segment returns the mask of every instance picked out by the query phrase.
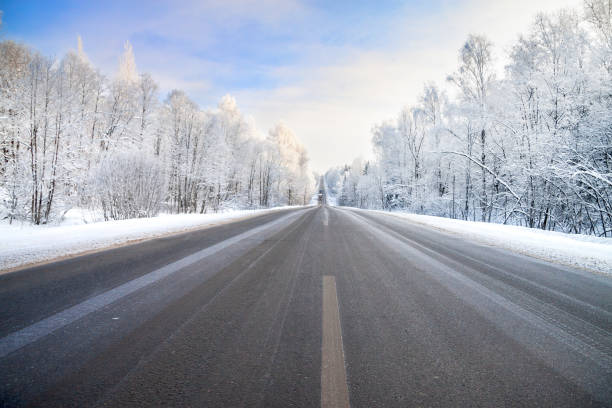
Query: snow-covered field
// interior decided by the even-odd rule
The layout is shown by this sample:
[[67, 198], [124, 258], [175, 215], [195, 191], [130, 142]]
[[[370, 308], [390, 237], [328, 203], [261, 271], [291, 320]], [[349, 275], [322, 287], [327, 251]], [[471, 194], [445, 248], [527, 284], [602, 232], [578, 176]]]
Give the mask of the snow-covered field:
[[194, 214], [162, 215], [152, 218], [131, 219], [118, 221], [96, 222], [97, 216], [86, 211], [71, 210], [59, 225], [35, 226], [28, 224], [16, 224], [0, 223], [0, 271], [6, 270], [28, 264], [46, 261], [57, 258], [126, 243], [132, 241], [152, 238], [200, 227], [209, 226], [242, 218], [280, 210], [288, 207], [277, 207], [272, 209], [252, 210], [235, 210], [212, 214]]
[[508, 225], [458, 220], [439, 217], [396, 212], [391, 212], [372, 210], [367, 210], [402, 218], [442, 230], [484, 244], [507, 249], [526, 255], [553, 262], [605, 274], [612, 276], [612, 238], [603, 238], [585, 235], [569, 234]]

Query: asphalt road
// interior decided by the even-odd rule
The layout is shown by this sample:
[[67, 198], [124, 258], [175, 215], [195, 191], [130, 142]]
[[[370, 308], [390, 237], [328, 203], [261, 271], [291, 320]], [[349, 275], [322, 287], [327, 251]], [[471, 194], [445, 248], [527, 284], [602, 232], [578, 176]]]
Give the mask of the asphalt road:
[[612, 406], [612, 279], [461, 240], [455, 236], [386, 215], [324, 206], [273, 213], [207, 229], [101, 252], [0, 276], [0, 399], [3, 406], [107, 406], [296, 407], [341, 406], [364, 407], [461, 406], [547, 406], [551, 407]]

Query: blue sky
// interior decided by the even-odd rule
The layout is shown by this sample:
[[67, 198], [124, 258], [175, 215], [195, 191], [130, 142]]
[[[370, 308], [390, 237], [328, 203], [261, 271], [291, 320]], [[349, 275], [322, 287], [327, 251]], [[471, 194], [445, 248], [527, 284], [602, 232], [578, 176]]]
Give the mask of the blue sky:
[[220, 97], [228, 93], [236, 97], [240, 109], [252, 116], [262, 134], [279, 120], [292, 128], [308, 148], [313, 169], [321, 171], [330, 166], [344, 163], [359, 155], [370, 157], [370, 129], [375, 123], [394, 116], [404, 104], [414, 103], [425, 81], [443, 82], [444, 76], [454, 70], [461, 41], [471, 32], [487, 34], [497, 46], [503, 67], [503, 52], [529, 24], [536, 12], [576, 4], [577, 0], [485, 0], [383, 1], [215, 0], [199, 1], [56, 1], [0, 0], [3, 19], [2, 36], [25, 43], [47, 55], [62, 56], [67, 50], [76, 48], [76, 36], [81, 35], [88, 58], [107, 75], [114, 75], [125, 40], [132, 42], [139, 71], [152, 73], [165, 93], [174, 88], [183, 89], [203, 107], [215, 106]]
[[[280, 78], [272, 72], [274, 68], [296, 65], [307, 66], [321, 63], [311, 54], [319, 52], [318, 47], [374, 49], [385, 45], [389, 33], [386, 24], [408, 5], [397, 0], [379, 1], [316, 1], [304, 3], [280, 2], [240, 2], [243, 6], [232, 6], [230, 2], [196, 2], [185, 4], [184, 13], [169, 2], [103, 1], [16, 1], [4, 0], [1, 7], [4, 12], [4, 35], [31, 45], [48, 55], [61, 55], [69, 48], [74, 48], [77, 33], [83, 38], [88, 53], [94, 62], [111, 71], [125, 39], [132, 43], [142, 70], [152, 69], [173, 72], [178, 61], [174, 58], [159, 61], [159, 53], [197, 60], [206, 67], [205, 72], [185, 72], [181, 75], [189, 81], [202, 74], [216, 89], [209, 96], [196, 94], [199, 103], [208, 104], [221, 93], [251, 88], [265, 88], [283, 85]], [[434, 2], [414, 1], [408, 4], [412, 13], [425, 13], [434, 7]], [[152, 58], [146, 58], [151, 50], [157, 51]]]

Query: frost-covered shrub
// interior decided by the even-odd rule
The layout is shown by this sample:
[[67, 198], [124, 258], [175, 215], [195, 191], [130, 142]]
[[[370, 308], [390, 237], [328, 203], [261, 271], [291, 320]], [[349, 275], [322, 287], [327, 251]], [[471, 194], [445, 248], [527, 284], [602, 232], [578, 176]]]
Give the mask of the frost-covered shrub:
[[158, 214], [165, 190], [164, 179], [162, 169], [158, 162], [150, 155], [136, 151], [130, 151], [111, 154], [102, 160], [94, 173], [93, 185], [95, 186], [96, 200], [102, 209], [105, 220], [112, 219], [116, 220], [134, 218], [151, 217]]

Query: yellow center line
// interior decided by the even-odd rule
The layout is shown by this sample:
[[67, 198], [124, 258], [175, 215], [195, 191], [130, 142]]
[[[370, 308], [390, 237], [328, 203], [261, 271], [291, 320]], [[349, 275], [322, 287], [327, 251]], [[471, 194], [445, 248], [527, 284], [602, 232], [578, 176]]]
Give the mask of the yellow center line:
[[350, 406], [348, 393], [340, 319], [336, 286], [336, 281], [334, 276], [323, 276], [323, 282], [322, 353], [321, 396], [321, 408], [347, 408]]

